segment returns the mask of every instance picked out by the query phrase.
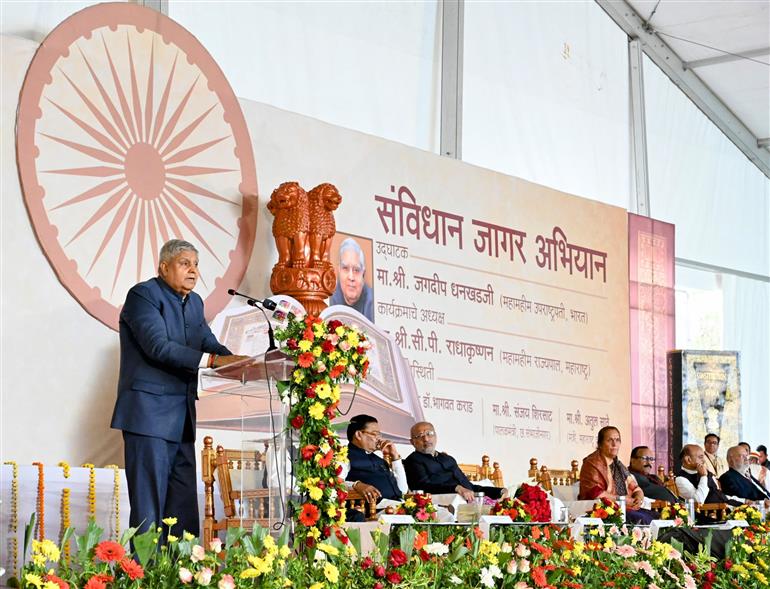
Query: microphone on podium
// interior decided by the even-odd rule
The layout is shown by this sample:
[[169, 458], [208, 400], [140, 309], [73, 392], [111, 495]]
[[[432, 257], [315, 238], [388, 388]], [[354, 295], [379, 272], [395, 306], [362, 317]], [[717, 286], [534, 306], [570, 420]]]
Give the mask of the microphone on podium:
[[228, 294], [232, 296], [238, 296], [246, 299], [247, 304], [259, 309], [262, 313], [266, 320], [268, 328], [269, 345], [266, 353], [277, 349], [274, 333], [271, 323], [264, 309], [272, 310], [276, 308], [276, 303], [269, 299], [258, 300], [246, 294], [238, 292], [233, 289], [228, 289]]
[[274, 310], [276, 307], [276, 303], [270, 299], [266, 298], [261, 300], [256, 299], [247, 294], [241, 293], [233, 289], [228, 289], [228, 294], [232, 296], [238, 296], [247, 299], [247, 304], [254, 306], [260, 305], [261, 306], [268, 310]]

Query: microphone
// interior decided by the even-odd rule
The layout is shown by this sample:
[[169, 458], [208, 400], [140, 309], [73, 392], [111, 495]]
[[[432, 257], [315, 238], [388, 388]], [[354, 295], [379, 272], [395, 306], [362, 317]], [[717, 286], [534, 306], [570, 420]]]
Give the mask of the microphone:
[[261, 311], [267, 323], [268, 329], [269, 345], [266, 353], [277, 349], [274, 333], [271, 323], [265, 311], [265, 308], [271, 310], [276, 308], [276, 303], [269, 299], [264, 299], [261, 301], [256, 300], [248, 295], [238, 292], [233, 289], [228, 289], [228, 294], [232, 296], [239, 296], [245, 298], [248, 305], [255, 307]]
[[274, 310], [277, 306], [275, 302], [268, 298], [262, 300], [258, 300], [251, 296], [237, 291], [233, 289], [228, 289], [228, 294], [232, 296], [237, 296], [242, 297], [247, 299], [247, 303], [255, 307], [257, 303], [268, 310]]

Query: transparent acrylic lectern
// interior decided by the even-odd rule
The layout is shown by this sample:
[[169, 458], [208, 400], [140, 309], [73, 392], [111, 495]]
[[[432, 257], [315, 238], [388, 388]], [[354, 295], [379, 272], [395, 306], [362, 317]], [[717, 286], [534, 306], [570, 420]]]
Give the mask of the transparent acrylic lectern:
[[[290, 380], [295, 362], [277, 349], [264, 354], [216, 369], [201, 370], [200, 375], [199, 412], [203, 409], [206, 419], [198, 422], [199, 427], [228, 430], [240, 432], [240, 448], [227, 449], [220, 445], [215, 447], [211, 437], [204, 438], [202, 469], [205, 491], [203, 539], [206, 547], [213, 536], [230, 527], [252, 528], [254, 523], [274, 530], [279, 522], [290, 523], [286, 513], [292, 488], [290, 456], [291, 451], [289, 434], [286, 430], [287, 408], [281, 401], [277, 389], [277, 381]], [[216, 513], [214, 495], [221, 497], [224, 514]]]

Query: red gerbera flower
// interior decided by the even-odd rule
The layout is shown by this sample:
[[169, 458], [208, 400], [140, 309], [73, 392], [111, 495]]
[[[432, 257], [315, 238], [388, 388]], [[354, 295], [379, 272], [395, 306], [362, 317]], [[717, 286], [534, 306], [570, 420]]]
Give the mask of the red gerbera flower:
[[309, 503], [305, 503], [302, 508], [299, 518], [300, 523], [307, 527], [312, 527], [318, 520], [320, 516], [318, 508], [314, 505]]
[[95, 549], [95, 556], [99, 559], [106, 562], [116, 562], [121, 560], [125, 555], [125, 550], [121, 544], [113, 541], [106, 540], [99, 543]]
[[342, 364], [337, 364], [331, 369], [329, 374], [330, 378], [335, 379], [345, 372], [345, 368]]
[[101, 575], [95, 575], [88, 580], [83, 589], [106, 589], [106, 582], [101, 579]]
[[132, 580], [140, 579], [144, 577], [144, 571], [141, 565], [135, 561], [129, 558], [125, 558], [120, 561], [120, 567], [128, 576]]
[[391, 565], [395, 568], [399, 567], [403, 565], [407, 562], [408, 558], [405, 552], [399, 549], [394, 548], [390, 552], [389, 561]]
[[310, 352], [306, 352], [299, 355], [297, 362], [301, 368], [308, 368], [314, 363], [315, 359], [314, 355]]
[[53, 574], [47, 574], [44, 578], [44, 580], [53, 582], [57, 584], [61, 589], [69, 589], [69, 584], [65, 581], [57, 576]]
[[331, 464], [334, 454], [333, 450], [329, 450], [324, 456], [318, 459], [317, 463], [320, 467], [325, 468]]
[[548, 583], [544, 567], [533, 567], [531, 574], [532, 578], [536, 586], [541, 587], [546, 587]]

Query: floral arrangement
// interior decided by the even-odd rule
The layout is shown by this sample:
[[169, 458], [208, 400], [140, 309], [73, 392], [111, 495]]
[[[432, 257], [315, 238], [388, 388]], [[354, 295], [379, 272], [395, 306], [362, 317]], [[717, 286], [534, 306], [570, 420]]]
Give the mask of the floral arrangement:
[[516, 490], [515, 497], [525, 504], [525, 509], [531, 516], [531, 521], [542, 522], [551, 522], [551, 506], [548, 494], [539, 485], [531, 485], [524, 483]]
[[600, 519], [609, 524], [622, 525], [624, 522], [623, 514], [619, 504], [613, 500], [603, 497], [594, 503], [591, 510], [586, 513], [587, 517], [596, 518]]
[[347, 461], [347, 447], [342, 446], [330, 422], [337, 416], [337, 407], [340, 400], [340, 384], [352, 381], [357, 387], [366, 376], [369, 364], [367, 353], [370, 343], [361, 331], [336, 320], [326, 322], [315, 316], [297, 317], [290, 313], [285, 327], [276, 331], [276, 338], [281, 344], [281, 349], [296, 362], [291, 381], [280, 384], [279, 390], [284, 401], [290, 404], [289, 419], [290, 428], [298, 432], [300, 455], [295, 467], [295, 474], [302, 490], [301, 500], [292, 502], [297, 514], [296, 537], [307, 547], [307, 554], [314, 553], [313, 547], [320, 541], [335, 535], [342, 539], [346, 537], [340, 526], [345, 523], [345, 510], [343, 504], [346, 493], [340, 474]]
[[763, 518], [762, 513], [753, 506], [744, 504], [737, 507], [730, 512], [729, 519], [734, 520], [746, 521], [751, 526], [758, 526], [762, 524]]
[[[207, 587], [222, 589], [250, 588], [273, 589], [288, 587], [320, 589], [488, 588], [527, 589], [541, 588], [596, 589], [610, 587], [617, 589], [723, 589], [739, 587], [749, 589], [769, 586], [770, 535], [747, 528], [735, 528], [724, 559], [716, 560], [705, 549], [695, 554], [683, 553], [669, 543], [653, 541], [649, 529], [612, 526], [584, 543], [573, 539], [568, 528], [545, 525], [492, 528], [492, 537], [485, 540], [476, 527], [460, 533], [457, 526], [404, 525], [395, 540], [375, 531], [373, 552], [361, 555], [356, 533], [352, 531], [349, 543], [344, 545], [335, 535], [315, 545], [312, 559], [293, 558], [286, 534], [275, 540], [264, 528], [256, 527], [250, 534], [241, 529], [230, 529], [224, 542], [216, 537], [209, 546], [202, 546], [189, 533], [178, 539], [158, 528], [137, 535], [135, 529], [126, 530], [118, 542], [101, 539], [102, 531], [91, 521], [83, 536], [75, 536], [77, 551], [68, 565], [54, 541], [33, 539], [30, 558], [17, 579], [8, 584], [26, 589], [136, 589], [140, 587], [176, 589]], [[172, 527], [175, 518], [166, 518], [162, 524]], [[133, 542], [134, 554], [128, 550], [129, 541]]]
[[509, 516], [515, 522], [528, 522], [532, 521], [532, 514], [526, 510], [526, 504], [517, 498], [507, 497], [496, 502], [490, 509], [490, 515], [496, 515]]
[[432, 521], [436, 520], [436, 514], [437, 510], [432, 501], [432, 496], [429, 494], [416, 493], [406, 495], [405, 500], [396, 508], [396, 513], [400, 515], [409, 515], [421, 522]]
[[685, 505], [679, 502], [668, 502], [660, 511], [660, 519], [665, 520], [673, 520], [677, 526], [685, 523], [691, 524], [687, 508]]

